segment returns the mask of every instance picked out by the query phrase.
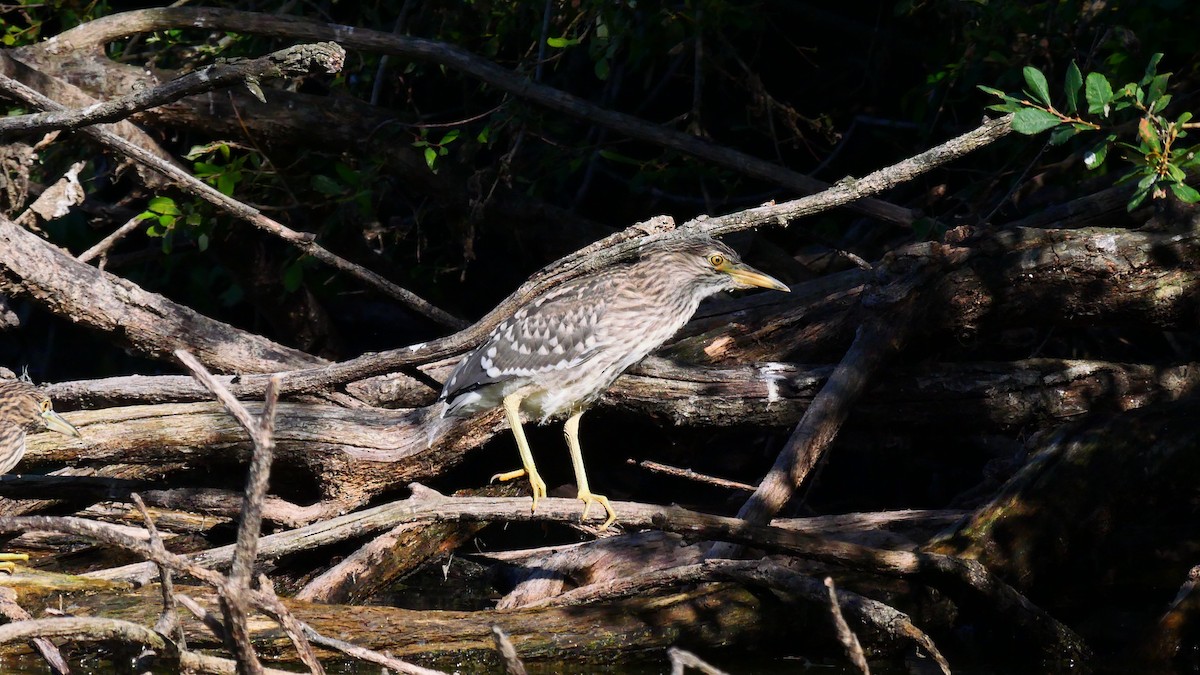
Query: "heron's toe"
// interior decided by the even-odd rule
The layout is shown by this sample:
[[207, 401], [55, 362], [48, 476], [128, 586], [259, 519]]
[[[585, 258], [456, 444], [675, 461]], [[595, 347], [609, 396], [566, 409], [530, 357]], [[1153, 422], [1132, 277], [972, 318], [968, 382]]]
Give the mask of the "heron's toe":
[[606, 496], [582, 491], [578, 495], [578, 499], [584, 502], [584, 508], [581, 517], [581, 521], [586, 521], [591, 507], [593, 503], [598, 503], [603, 507], [606, 513], [606, 520], [600, 525], [599, 529], [604, 530], [608, 528], [612, 523], [616, 521], [616, 514]]
[[498, 481], [503, 482], [519, 478], [525, 475], [526, 471], [523, 469], [518, 469], [507, 472], [499, 473], [492, 476], [490, 480], [493, 483]]
[[29, 556], [23, 553], [0, 553], [0, 571], [10, 575], [14, 574], [16, 569], [15, 562], [28, 562]]

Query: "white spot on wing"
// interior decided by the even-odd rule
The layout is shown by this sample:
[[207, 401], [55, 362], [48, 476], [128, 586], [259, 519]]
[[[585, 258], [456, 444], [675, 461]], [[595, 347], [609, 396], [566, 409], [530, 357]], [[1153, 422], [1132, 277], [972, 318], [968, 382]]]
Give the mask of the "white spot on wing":
[[493, 366], [486, 369], [486, 373], [488, 377], [493, 378], [498, 378], [501, 372], [498, 367]]

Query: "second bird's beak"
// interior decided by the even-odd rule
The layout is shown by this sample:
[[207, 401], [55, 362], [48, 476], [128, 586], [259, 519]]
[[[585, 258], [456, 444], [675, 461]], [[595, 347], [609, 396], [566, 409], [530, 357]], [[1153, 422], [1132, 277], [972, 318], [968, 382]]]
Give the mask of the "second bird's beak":
[[47, 429], [77, 438], [81, 438], [80, 432], [60, 415], [53, 410], [47, 410], [39, 414], [41, 415], [44, 424]]
[[722, 271], [726, 272], [738, 285], [745, 288], [752, 287], [759, 287], [786, 292], [790, 292], [789, 287], [780, 281], [743, 263], [733, 264], [727, 264]]

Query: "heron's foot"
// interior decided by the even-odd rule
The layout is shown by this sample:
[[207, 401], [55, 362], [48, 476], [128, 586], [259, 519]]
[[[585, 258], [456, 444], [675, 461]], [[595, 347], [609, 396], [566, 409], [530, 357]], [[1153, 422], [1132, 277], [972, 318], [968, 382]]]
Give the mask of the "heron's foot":
[[581, 517], [581, 521], [586, 521], [590, 509], [593, 503], [598, 503], [603, 507], [607, 515], [606, 520], [599, 527], [600, 530], [606, 530], [612, 523], [616, 521], [616, 514], [606, 496], [595, 494], [588, 491], [580, 491], [577, 496], [580, 500], [584, 502], [584, 508]]
[[[531, 487], [533, 504], [532, 502], [531, 511], [535, 511], [539, 499], [547, 497], [547, 485], [535, 470], [533, 473], [528, 473]], [[519, 469], [494, 475], [491, 479], [491, 482], [501, 481], [502, 482], [512, 480], [527, 475], [526, 469]]]
[[498, 481], [505, 482], [525, 476], [527, 472], [523, 469], [518, 469], [512, 471], [500, 473], [493, 475], [489, 481], [493, 483]]
[[28, 554], [18, 553], [0, 553], [0, 570], [10, 575], [14, 574], [16, 567], [15, 562], [27, 562], [29, 558]]

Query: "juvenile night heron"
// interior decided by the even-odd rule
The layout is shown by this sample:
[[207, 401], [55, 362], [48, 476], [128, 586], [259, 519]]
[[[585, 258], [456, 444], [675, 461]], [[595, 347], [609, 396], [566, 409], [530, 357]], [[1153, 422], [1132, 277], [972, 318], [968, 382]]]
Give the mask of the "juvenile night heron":
[[714, 239], [696, 237], [648, 246], [637, 262], [610, 267], [563, 283], [532, 299], [494, 329], [480, 346], [463, 358], [448, 379], [441, 394], [442, 418], [464, 416], [502, 406], [517, 444], [523, 468], [494, 476], [493, 480], [508, 480], [528, 475], [532, 489], [534, 510], [548, 488], [536, 469], [521, 423], [522, 412], [542, 422], [565, 413], [564, 431], [573, 465], [585, 520], [593, 503], [599, 503], [606, 511], [605, 529], [617, 518], [607, 498], [589, 490], [578, 439], [580, 415], [626, 370], [668, 339], [688, 321], [704, 298], [725, 290], [756, 287], [787, 291], [787, 285], [742, 263], [735, 251]]
[[[0, 475], [7, 473], [19, 463], [26, 451], [25, 439], [27, 431], [46, 429], [76, 437], [80, 436], [78, 430], [53, 410], [51, 401], [47, 395], [35, 386], [25, 381], [16, 379], [0, 379]], [[26, 554], [0, 553], [0, 568], [12, 573], [14, 560], [28, 560]]]

